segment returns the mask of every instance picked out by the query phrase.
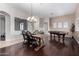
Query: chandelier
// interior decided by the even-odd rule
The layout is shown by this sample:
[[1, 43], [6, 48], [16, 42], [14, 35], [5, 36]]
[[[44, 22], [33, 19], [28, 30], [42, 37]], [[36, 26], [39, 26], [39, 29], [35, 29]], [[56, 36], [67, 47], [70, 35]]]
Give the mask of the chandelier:
[[27, 18], [27, 21], [32, 22], [36, 22], [37, 20], [35, 16], [32, 16], [32, 12], [33, 14], [32, 9], [32, 2], [31, 5], [31, 16]]

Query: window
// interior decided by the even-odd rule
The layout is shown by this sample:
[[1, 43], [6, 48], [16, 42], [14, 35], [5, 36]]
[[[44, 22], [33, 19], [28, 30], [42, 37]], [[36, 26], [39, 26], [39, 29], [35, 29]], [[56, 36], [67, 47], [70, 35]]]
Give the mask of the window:
[[55, 21], [53, 24], [53, 28], [57, 28], [57, 23]]
[[27, 30], [27, 20], [23, 19], [22, 19], [15, 17], [15, 30], [18, 31], [23, 30]]
[[66, 21], [62, 22], [54, 22], [53, 24], [53, 28], [68, 28], [68, 22]]
[[62, 22], [59, 22], [58, 24], [58, 28], [62, 28]]
[[68, 28], [68, 22], [63, 22], [63, 28]]

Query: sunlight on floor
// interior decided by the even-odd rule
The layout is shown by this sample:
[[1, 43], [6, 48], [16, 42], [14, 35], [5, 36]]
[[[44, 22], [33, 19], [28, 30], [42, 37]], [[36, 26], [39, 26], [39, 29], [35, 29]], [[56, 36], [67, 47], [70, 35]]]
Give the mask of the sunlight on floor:
[[18, 40], [6, 41], [0, 41], [0, 48], [6, 47], [19, 43], [24, 41], [21, 39], [16, 39]]

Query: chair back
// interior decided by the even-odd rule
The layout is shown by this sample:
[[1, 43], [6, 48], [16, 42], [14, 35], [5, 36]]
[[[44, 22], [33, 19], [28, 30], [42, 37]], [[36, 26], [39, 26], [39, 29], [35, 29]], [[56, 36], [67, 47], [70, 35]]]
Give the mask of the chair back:
[[24, 31], [22, 31], [23, 39], [26, 40], [27, 40], [26, 32]]
[[27, 31], [26, 34], [28, 40], [31, 40], [32, 39], [32, 35], [31, 32]]
[[27, 31], [22, 31], [22, 33], [24, 40], [30, 40], [32, 36], [31, 32]]

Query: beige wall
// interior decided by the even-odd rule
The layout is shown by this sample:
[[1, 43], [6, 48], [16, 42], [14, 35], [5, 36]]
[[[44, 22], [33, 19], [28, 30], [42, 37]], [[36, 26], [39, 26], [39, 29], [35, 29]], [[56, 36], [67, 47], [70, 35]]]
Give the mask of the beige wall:
[[[75, 31], [76, 29], [75, 36], [77, 38], [79, 38], [79, 31], [77, 30], [79, 23], [78, 25], [79, 21], [79, 4], [78, 4], [75, 14]], [[79, 42], [79, 39], [76, 40]]]
[[[69, 32], [71, 27], [71, 25], [74, 21], [74, 15], [72, 14], [70, 15], [66, 15], [62, 16], [54, 17], [50, 19], [50, 30], [57, 31], [65, 31]], [[62, 27], [64, 22], [68, 22], [68, 28], [64, 28], [63, 27], [61, 28], [60, 28], [56, 27], [58, 28], [53, 28], [53, 23], [55, 22], [59, 23], [57, 22], [62, 22]]]

